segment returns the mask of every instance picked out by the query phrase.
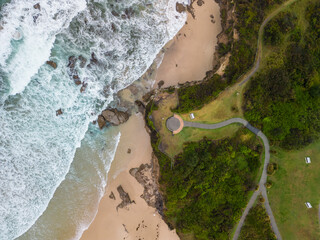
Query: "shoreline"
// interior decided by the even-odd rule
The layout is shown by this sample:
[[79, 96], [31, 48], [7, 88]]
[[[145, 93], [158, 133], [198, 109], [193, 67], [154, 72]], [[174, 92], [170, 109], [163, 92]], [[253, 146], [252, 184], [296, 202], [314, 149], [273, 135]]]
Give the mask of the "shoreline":
[[[157, 184], [157, 177], [153, 176], [154, 172], [152, 150], [150, 137], [145, 125], [144, 117], [139, 113], [131, 116], [127, 122], [119, 126], [121, 136], [114, 160], [108, 173], [108, 180], [104, 195], [101, 200], [95, 217], [89, 227], [82, 233], [81, 240], [124, 239], [142, 239], [175, 240], [180, 239], [175, 230], [171, 230], [153, 205], [147, 203], [143, 196], [147, 195], [152, 203], [156, 202], [153, 190]], [[165, 81], [162, 87], [174, 86], [182, 83], [204, 79], [206, 73], [214, 68], [214, 55], [218, 40], [218, 36], [222, 30], [220, 18], [220, 5], [212, 0], [204, 0], [200, 5], [194, 0], [193, 12], [187, 11], [187, 22], [172, 40], [168, 42], [160, 52], [165, 53], [159, 67], [151, 71], [154, 80], [153, 89], [160, 88], [161, 80]], [[125, 101], [132, 103], [137, 94], [135, 91], [140, 88], [132, 85], [119, 94], [125, 97]], [[141, 181], [137, 181], [139, 176], [135, 178], [130, 172], [134, 168], [138, 168], [143, 165], [147, 167], [142, 171], [144, 175], [140, 176]], [[121, 191], [122, 197], [126, 194], [130, 197], [123, 201], [121, 200]], [[153, 185], [153, 187], [147, 188], [146, 185]], [[146, 182], [144, 186], [140, 183]], [[187, 60], [192, 58], [192, 62]], [[142, 79], [147, 78], [142, 75]]]
[[155, 83], [158, 84], [162, 81], [164, 82], [163, 87], [173, 86], [187, 82], [195, 81], [204, 79], [208, 71], [212, 71], [214, 67], [214, 56], [218, 41], [218, 36], [222, 31], [220, 15], [220, 8], [219, 4], [212, 0], [204, 0], [200, 2], [198, 1], [193, 1], [191, 6], [187, 12], [187, 20], [185, 25], [180, 30], [173, 39], [166, 44], [164, 48], [165, 53], [160, 66], [157, 70]]
[[[152, 149], [149, 135], [146, 130], [142, 114], [131, 115], [128, 121], [120, 126], [121, 137], [116, 154], [108, 174], [108, 182], [105, 193], [99, 204], [99, 208], [94, 220], [89, 227], [83, 234], [81, 239], [85, 240], [116, 239], [140, 239], [176, 240], [179, 239], [174, 230], [170, 230], [156, 209], [148, 205], [145, 200], [140, 197], [145, 188], [128, 172], [132, 169], [138, 167], [142, 164], [150, 164], [152, 157]], [[120, 185], [124, 192], [128, 194], [129, 200], [123, 200], [119, 191]], [[151, 175], [147, 172], [144, 176]]]

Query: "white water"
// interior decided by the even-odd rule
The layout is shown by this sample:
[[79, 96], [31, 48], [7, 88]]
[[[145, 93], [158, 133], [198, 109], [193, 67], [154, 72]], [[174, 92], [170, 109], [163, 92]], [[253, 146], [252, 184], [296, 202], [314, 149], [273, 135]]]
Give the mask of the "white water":
[[[125, 87], [138, 78], [149, 67], [161, 47], [184, 25], [185, 17], [175, 12], [175, 1], [168, 0], [96, 1], [47, 0], [37, 1], [13, 0], [1, 8], [0, 23], [0, 187], [0, 239], [12, 239], [26, 233], [21, 237], [27, 239], [50, 239], [60, 229], [53, 216], [60, 215], [62, 219], [67, 216], [71, 217], [67, 223], [76, 229], [75, 234], [80, 236], [82, 229], [87, 227], [93, 216], [95, 208], [88, 213], [84, 206], [74, 215], [77, 205], [63, 194], [78, 198], [77, 192], [93, 191], [96, 201], [100, 198], [117, 140], [116, 133], [108, 135], [108, 149], [105, 156], [97, 158], [91, 165], [104, 165], [90, 174], [82, 177], [81, 172], [87, 169], [75, 170], [75, 166], [85, 166], [88, 159], [77, 158], [70, 169], [76, 150], [85, 135], [89, 124], [103, 108], [112, 102], [114, 93]], [[72, 55], [76, 57], [81, 55], [87, 59], [86, 67], [81, 68], [78, 61], [73, 72], [68, 68], [68, 58]], [[79, 75], [80, 79], [88, 84], [84, 92], [80, 93], [80, 86], [76, 86], [72, 79], [71, 73]], [[95, 186], [74, 184], [85, 180], [90, 176], [96, 176]], [[54, 69], [45, 63], [49, 58], [57, 63], [58, 67]], [[62, 108], [63, 114], [56, 117], [56, 110]], [[14, 40], [17, 30], [21, 36], [21, 40]], [[92, 52], [98, 61], [90, 63]], [[40, 11], [32, 6], [40, 2]], [[83, 146], [88, 146], [88, 141], [84, 139]], [[54, 193], [60, 184], [59, 190], [52, 199]], [[67, 174], [66, 180], [60, 185]], [[92, 126], [94, 132], [98, 130]], [[34, 224], [33, 228], [26, 232]]]

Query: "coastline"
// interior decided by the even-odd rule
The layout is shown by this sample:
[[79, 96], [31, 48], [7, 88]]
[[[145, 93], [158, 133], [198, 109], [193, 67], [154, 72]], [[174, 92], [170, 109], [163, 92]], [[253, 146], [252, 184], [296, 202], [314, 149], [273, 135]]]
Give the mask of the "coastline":
[[[105, 191], [105, 195], [101, 200], [99, 206], [98, 211], [93, 221], [87, 230], [83, 232], [81, 240], [124, 239], [141, 239], [174, 240], [180, 239], [174, 230], [170, 230], [155, 207], [150, 207], [142, 196], [146, 190], [129, 171], [133, 168], [138, 168], [143, 164], [147, 164], [152, 165], [152, 149], [149, 135], [145, 127], [145, 122], [142, 114], [133, 114], [126, 123], [119, 126], [121, 137], [117, 150], [108, 175], [108, 182]], [[164, 54], [163, 59], [158, 69], [153, 70], [152, 78], [155, 79], [154, 89], [161, 85], [160, 80], [164, 81], [163, 87], [173, 86], [183, 83], [203, 79], [208, 71], [212, 71], [214, 64], [214, 55], [218, 40], [217, 37], [222, 31], [220, 18], [220, 8], [219, 4], [212, 0], [204, 0], [200, 5], [197, 1], [193, 1], [191, 11], [188, 10], [187, 22], [172, 40], [168, 42], [162, 51]], [[120, 186], [129, 195], [129, 199], [123, 208], [117, 208], [121, 202], [119, 191], [116, 189]], [[137, 96], [132, 91], [135, 87], [131, 86], [124, 90], [121, 95], [125, 95], [125, 100], [133, 102], [133, 95]], [[152, 179], [152, 169], [144, 175]]]
[[213, 0], [204, 0], [202, 1], [193, 1], [189, 11], [188, 11], [186, 24], [182, 28], [172, 40], [168, 42], [164, 48], [165, 52], [162, 62], [156, 73], [156, 81], [157, 85], [160, 81], [164, 81], [163, 87], [168, 87], [192, 81], [201, 80], [205, 77], [207, 72], [212, 70], [214, 65], [214, 54], [218, 41], [217, 37], [222, 31], [220, 16], [220, 5]]
[[[140, 113], [132, 116], [127, 122], [120, 126], [121, 137], [116, 154], [108, 174], [108, 183], [106, 188], [104, 197], [100, 201], [98, 212], [90, 226], [83, 234], [81, 239], [85, 240], [115, 239], [142, 239], [175, 240], [179, 239], [174, 229], [171, 231], [155, 208], [148, 206], [145, 200], [140, 197], [144, 190], [143, 186], [128, 172], [133, 168], [138, 167], [142, 164], [150, 164], [152, 157], [152, 149], [149, 135], [146, 130], [143, 117]], [[122, 208], [118, 205], [122, 202], [117, 189], [120, 186], [129, 195], [131, 203], [127, 203], [127, 205]]]

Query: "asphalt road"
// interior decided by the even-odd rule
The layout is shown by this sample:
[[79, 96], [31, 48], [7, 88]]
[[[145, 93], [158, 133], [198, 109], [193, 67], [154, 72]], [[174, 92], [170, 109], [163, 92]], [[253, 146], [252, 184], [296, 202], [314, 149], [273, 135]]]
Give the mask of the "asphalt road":
[[254, 204], [258, 196], [261, 194], [265, 200], [264, 204], [266, 211], [270, 218], [272, 228], [278, 240], [282, 239], [281, 235], [279, 231], [269, 203], [267, 194], [265, 186], [267, 179], [267, 167], [269, 163], [270, 159], [270, 147], [269, 142], [266, 136], [258, 129], [249, 124], [249, 122], [244, 119], [240, 118], [233, 118], [219, 123], [213, 124], [205, 124], [201, 123], [184, 121], [184, 127], [191, 127], [205, 129], [218, 129], [227, 126], [231, 124], [241, 124], [245, 126], [249, 130], [255, 134], [260, 137], [263, 142], [265, 151], [265, 158], [264, 162], [263, 171], [259, 183], [259, 190], [255, 191], [245, 209], [237, 226], [233, 239], [234, 240], [238, 239], [241, 229], [244, 223], [246, 217], [250, 210]]

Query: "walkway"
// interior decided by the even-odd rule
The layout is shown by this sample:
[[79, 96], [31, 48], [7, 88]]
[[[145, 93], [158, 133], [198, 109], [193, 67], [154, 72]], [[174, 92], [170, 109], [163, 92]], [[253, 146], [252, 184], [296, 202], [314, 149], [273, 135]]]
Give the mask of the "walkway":
[[289, 0], [283, 4], [274, 11], [268, 15], [266, 19], [264, 20], [259, 29], [258, 38], [257, 48], [255, 60], [253, 67], [244, 75], [242, 76], [242, 80], [240, 80], [239, 85], [240, 86], [247, 82], [257, 71], [259, 69], [262, 53], [262, 40], [264, 29], [264, 28], [269, 21], [279, 13], [284, 10], [284, 8], [288, 7], [288, 6], [297, 1], [298, 0]]
[[167, 119], [166, 124], [167, 128], [174, 134], [176, 134], [180, 132], [183, 128], [184, 126], [184, 122], [180, 116], [176, 114], [174, 114], [174, 116]]
[[[236, 231], [233, 237], [233, 240], [238, 239], [241, 229], [244, 223], [246, 217], [256, 200], [259, 194], [261, 194], [265, 200], [264, 204], [267, 214], [269, 215], [272, 228], [278, 240], [282, 239], [279, 231], [269, 203], [267, 194], [265, 184], [267, 180], [267, 167], [269, 163], [270, 157], [270, 146], [267, 137], [258, 129], [254, 127], [247, 121], [241, 118], [233, 118], [219, 123], [213, 124], [206, 124], [194, 122], [183, 121], [183, 127], [191, 127], [205, 129], [218, 129], [227, 126], [231, 124], [241, 124], [245, 126], [245, 127], [256, 135], [260, 137], [263, 142], [265, 151], [265, 158], [264, 162], [263, 171], [259, 183], [259, 190], [255, 191], [245, 209], [237, 226]], [[174, 118], [178, 115], [176, 115], [171, 118]]]

